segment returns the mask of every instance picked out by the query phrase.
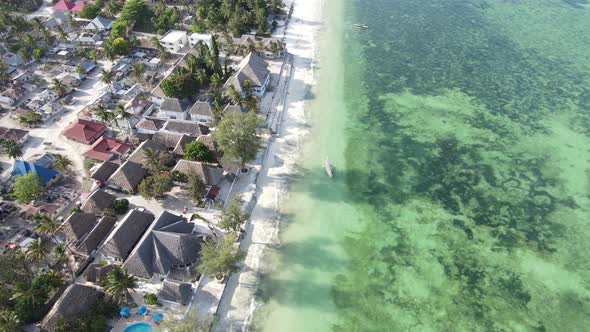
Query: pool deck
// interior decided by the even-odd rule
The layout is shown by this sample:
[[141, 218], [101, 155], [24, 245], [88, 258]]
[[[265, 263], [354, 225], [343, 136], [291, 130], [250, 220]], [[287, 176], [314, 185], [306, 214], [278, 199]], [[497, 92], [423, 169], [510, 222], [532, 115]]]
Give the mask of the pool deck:
[[111, 330], [111, 332], [122, 332], [128, 326], [134, 323], [141, 322], [149, 323], [152, 328], [152, 332], [159, 332], [163, 330], [153, 323], [152, 316], [153, 318], [153, 314], [148, 314], [144, 316], [135, 314], [130, 314], [129, 318], [118, 318], [114, 326]]

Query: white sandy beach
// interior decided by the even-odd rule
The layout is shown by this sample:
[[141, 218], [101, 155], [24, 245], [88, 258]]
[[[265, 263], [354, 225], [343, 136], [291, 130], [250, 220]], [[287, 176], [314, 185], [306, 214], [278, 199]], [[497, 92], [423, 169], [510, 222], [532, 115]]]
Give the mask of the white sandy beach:
[[276, 135], [270, 141], [266, 153], [260, 156], [260, 169], [253, 194], [253, 207], [250, 220], [246, 228], [247, 235], [240, 248], [248, 252], [241, 272], [231, 275], [217, 312], [218, 320], [214, 327], [214, 331], [246, 331], [250, 329], [254, 313], [260, 305], [255, 298], [260, 274], [270, 268], [263, 263], [270, 252], [279, 245], [278, 231], [279, 227], [279, 208], [281, 200], [286, 199], [289, 179], [295, 173], [301, 146], [304, 138], [308, 132], [306, 109], [307, 100], [311, 87], [315, 84], [314, 73], [314, 66], [317, 36], [321, 26], [323, 0], [295, 0], [293, 12], [288, 27], [283, 36], [288, 51], [293, 57], [287, 59], [287, 74], [284, 80], [280, 80], [275, 89], [278, 97], [282, 97], [277, 106], [279, 122]]

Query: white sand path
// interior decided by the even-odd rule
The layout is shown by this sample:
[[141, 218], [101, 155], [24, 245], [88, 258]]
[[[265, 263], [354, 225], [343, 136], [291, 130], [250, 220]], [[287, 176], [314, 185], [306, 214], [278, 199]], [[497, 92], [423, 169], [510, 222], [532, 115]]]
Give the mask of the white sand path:
[[[242, 249], [248, 251], [242, 270], [229, 278], [223, 297], [217, 311], [217, 320], [213, 331], [246, 331], [250, 329], [253, 314], [259, 305], [255, 298], [260, 273], [265, 271], [264, 260], [265, 253], [279, 244], [278, 234], [279, 224], [278, 216], [280, 202], [286, 195], [289, 178], [295, 172], [300, 146], [299, 142], [307, 133], [305, 106], [311, 87], [314, 83], [315, 40], [321, 26], [321, 10], [324, 3], [320, 0], [296, 0], [290, 23], [284, 37], [288, 51], [292, 56], [292, 69], [283, 95], [285, 107], [283, 113], [279, 115], [280, 123], [277, 134], [269, 143], [267, 152], [263, 159], [262, 168], [258, 177], [254, 194], [256, 203], [253, 209], [249, 223], [246, 228], [247, 235], [241, 245]], [[277, 93], [281, 93], [279, 84]]]

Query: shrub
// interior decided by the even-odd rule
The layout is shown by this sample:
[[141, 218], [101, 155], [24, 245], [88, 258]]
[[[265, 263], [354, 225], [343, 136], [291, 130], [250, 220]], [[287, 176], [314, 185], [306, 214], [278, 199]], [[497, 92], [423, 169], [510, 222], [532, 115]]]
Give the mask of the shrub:
[[129, 207], [129, 201], [126, 199], [118, 199], [114, 201], [112, 208], [113, 212], [120, 215], [126, 213]]
[[78, 212], [82, 212], [81, 211], [79, 207], [74, 207], [70, 210], [70, 214], [71, 214]]
[[156, 305], [158, 302], [157, 295], [152, 293], [149, 293], [144, 296], [144, 298], [145, 300], [148, 305]]

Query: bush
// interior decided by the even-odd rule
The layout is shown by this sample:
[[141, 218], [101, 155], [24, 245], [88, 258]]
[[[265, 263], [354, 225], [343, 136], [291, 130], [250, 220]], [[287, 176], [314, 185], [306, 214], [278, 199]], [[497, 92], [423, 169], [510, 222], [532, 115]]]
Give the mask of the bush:
[[188, 182], [188, 178], [187, 175], [181, 172], [177, 171], [172, 171], [171, 173], [173, 181], [175, 182], [182, 183], [186, 183]]
[[144, 298], [146, 302], [146, 304], [151, 305], [155, 305], [159, 302], [158, 301], [156, 294], [150, 293], [149, 293], [145, 295]]
[[83, 164], [83, 166], [87, 173], [89, 173], [90, 170], [94, 165], [95, 164], [93, 160], [89, 159], [84, 159]]
[[184, 149], [185, 153], [184, 158], [188, 160], [205, 162], [212, 160], [211, 152], [207, 146], [203, 142], [197, 141], [193, 141], [187, 144], [186, 144]]
[[112, 208], [113, 212], [120, 215], [126, 213], [129, 207], [129, 201], [126, 199], [118, 199], [114, 201]]
[[70, 215], [77, 212], [81, 212], [81, 211], [79, 207], [73, 207], [70, 211]]

